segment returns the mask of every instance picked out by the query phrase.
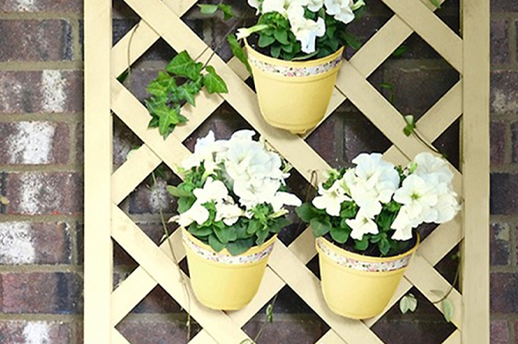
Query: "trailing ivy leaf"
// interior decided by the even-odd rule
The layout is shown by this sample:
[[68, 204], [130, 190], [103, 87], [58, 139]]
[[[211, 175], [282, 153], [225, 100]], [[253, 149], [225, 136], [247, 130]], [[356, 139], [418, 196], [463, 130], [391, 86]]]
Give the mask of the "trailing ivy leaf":
[[117, 77], [117, 80], [121, 83], [123, 83], [125, 81], [129, 74], [129, 68], [125, 70], [122, 74]]
[[176, 91], [178, 91], [176, 93], [179, 99], [187, 101], [188, 103], [194, 106], [195, 106], [195, 99], [196, 93], [193, 92], [183, 85], [179, 87], [178, 87]]
[[168, 109], [164, 111], [159, 114], [159, 132], [165, 139], [169, 134], [171, 129], [175, 127], [180, 121], [176, 109], [169, 109], [168, 107]]
[[250, 66], [248, 62], [247, 56], [244, 50], [241, 45], [238, 41], [235, 35], [232, 34], [227, 37], [227, 40], [234, 56], [245, 65], [250, 75], [252, 75], [251, 67]]
[[437, 0], [430, 0], [430, 1], [437, 9], [441, 9], [441, 5], [439, 1]]
[[221, 11], [222, 11], [224, 16], [224, 20], [228, 20], [234, 17], [235, 16], [230, 5], [220, 3], [218, 6]]
[[157, 97], [166, 97], [168, 88], [162, 85], [159, 81], [155, 80], [151, 82], [147, 86], [146, 90], [151, 94]]
[[186, 51], [182, 51], [182, 52], [175, 56], [171, 61], [166, 67], [166, 69], [169, 73], [180, 76], [186, 77], [192, 80], [196, 80], [199, 76], [204, 64], [195, 62]]
[[219, 241], [215, 234], [211, 234], [208, 238], [208, 242], [211, 247], [214, 251], [219, 252], [225, 248], [225, 244]]
[[324, 235], [328, 233], [331, 229], [331, 224], [328, 219], [326, 219], [314, 218], [310, 220], [310, 224], [312, 228], [313, 233], [315, 237], [319, 237]]
[[403, 54], [407, 52], [408, 48], [406, 45], [400, 45], [392, 54], [392, 56], [397, 58], [398, 57], [402, 56]]
[[272, 323], [273, 321], [273, 305], [271, 304], [269, 304], [266, 309], [266, 312], [267, 322]]
[[454, 314], [454, 308], [452, 302], [447, 298], [442, 301], [442, 308], [444, 317], [447, 322], [451, 322], [452, 319]]
[[200, 12], [207, 15], [214, 14], [218, 9], [218, 5], [208, 4], [200, 4], [196, 5], [200, 8]]
[[404, 117], [406, 124], [406, 125], [403, 130], [403, 131], [406, 136], [410, 136], [414, 131], [416, 127], [415, 119], [413, 115], [408, 115]]
[[228, 89], [223, 79], [216, 73], [215, 69], [211, 65], [206, 67], [207, 74], [203, 76], [203, 84], [206, 88], [209, 94], [216, 93], [227, 93]]
[[349, 236], [350, 233], [342, 228], [338, 227], [332, 227], [330, 231], [331, 237], [337, 242], [342, 244], [346, 242], [348, 240]]
[[402, 314], [406, 314], [408, 311], [413, 312], [417, 309], [417, 300], [413, 294], [410, 293], [402, 297], [399, 303], [399, 307]]

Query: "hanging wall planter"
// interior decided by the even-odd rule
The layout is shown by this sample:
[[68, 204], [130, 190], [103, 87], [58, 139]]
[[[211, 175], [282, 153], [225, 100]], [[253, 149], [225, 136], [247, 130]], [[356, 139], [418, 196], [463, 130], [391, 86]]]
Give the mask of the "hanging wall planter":
[[240, 255], [233, 256], [226, 250], [216, 252], [209, 246], [197, 239], [185, 230], [183, 230], [183, 242], [186, 252], [192, 287], [196, 297], [202, 304], [212, 309], [225, 310], [237, 310], [242, 308], [250, 302], [259, 289], [273, 245], [277, 236], [271, 238], [261, 245], [253, 247]]
[[331, 98], [342, 58], [343, 47], [334, 53], [323, 58], [307, 61], [286, 61], [263, 55], [246, 44], [246, 49], [250, 65], [252, 69], [260, 110], [266, 122], [275, 127], [287, 130], [293, 133], [304, 133], [318, 124], [323, 118]]
[[371, 257], [354, 253], [340, 248], [321, 236], [316, 242], [316, 248], [319, 255], [319, 261], [323, 295], [330, 309], [335, 313], [352, 319], [364, 319], [373, 317], [382, 312], [389, 302], [397, 288], [414, 252], [416, 251], [418, 244], [405, 253], [391, 257]]

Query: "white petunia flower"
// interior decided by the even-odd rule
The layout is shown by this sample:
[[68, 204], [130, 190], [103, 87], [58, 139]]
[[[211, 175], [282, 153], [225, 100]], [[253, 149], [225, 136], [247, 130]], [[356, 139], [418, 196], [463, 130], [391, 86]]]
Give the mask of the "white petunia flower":
[[350, 235], [352, 239], [358, 240], [362, 240], [364, 234], [377, 234], [379, 231], [377, 225], [371, 218], [367, 216], [363, 213], [361, 207], [357, 214], [355, 219], [347, 219], [346, 222], [352, 230]]
[[353, 0], [325, 0], [325, 5], [327, 13], [334, 16], [335, 19], [347, 24], [354, 20], [355, 16], [352, 7], [354, 4]]
[[342, 202], [350, 200], [350, 197], [346, 195], [341, 185], [340, 181], [336, 181], [330, 188], [326, 190], [321, 184], [319, 187], [319, 196], [317, 196], [313, 199], [312, 203], [316, 208], [321, 209], [325, 209], [327, 213], [332, 216], [339, 216]]
[[225, 143], [224, 141], [216, 141], [214, 134], [211, 130], [206, 137], [198, 139], [195, 145], [193, 154], [187, 158], [183, 160], [182, 164], [182, 168], [188, 170], [194, 167], [199, 167], [203, 161], [204, 165], [207, 175], [211, 174], [216, 169], [219, 162], [215, 157], [215, 155], [220, 154], [226, 150]]
[[236, 223], [239, 219], [239, 217], [244, 215], [244, 211], [236, 204], [231, 204], [223, 202], [219, 202], [221, 203], [216, 203], [216, 215], [215, 220], [216, 222], [222, 220], [227, 226], [231, 226]]
[[193, 192], [199, 203], [202, 204], [212, 201], [216, 201], [216, 202], [220, 201], [224, 199], [228, 196], [228, 191], [224, 183], [218, 180], [213, 180], [213, 178], [209, 177], [202, 188], [195, 189]]
[[195, 222], [201, 225], [208, 220], [210, 214], [208, 210], [199, 202], [195, 202], [190, 209], [183, 213], [172, 217], [170, 221], [177, 222], [180, 226], [185, 227], [189, 226], [191, 223]]
[[300, 199], [295, 195], [290, 193], [284, 192], [276, 192], [274, 196], [270, 201], [272, 205], [273, 211], [276, 213], [280, 211], [285, 205], [292, 206], [300, 206], [302, 203]]
[[395, 240], [405, 241], [412, 238], [412, 228], [420, 223], [415, 223], [410, 217], [407, 212], [407, 209], [404, 205], [400, 210], [396, 218], [392, 224], [390, 228], [395, 230], [395, 231], [391, 238]]
[[322, 37], [325, 33], [325, 23], [323, 18], [319, 18], [316, 22], [312, 20], [304, 18], [303, 16], [298, 16], [294, 15], [289, 17], [292, 32], [293, 32], [296, 38], [301, 44], [301, 50], [305, 53], [309, 54], [314, 52], [316, 48], [316, 37]]
[[419, 223], [430, 216], [428, 213], [433, 210], [430, 210], [437, 205], [438, 201], [437, 184], [428, 181], [416, 175], [411, 175], [403, 181], [402, 187], [395, 192], [394, 197], [395, 201], [406, 206], [406, 211], [409, 217], [419, 219]]
[[421, 175], [419, 176], [432, 174], [437, 176], [442, 183], [450, 184], [453, 179], [453, 173], [449, 168], [446, 160], [440, 157], [435, 156], [430, 153], [425, 152], [417, 155], [414, 160], [417, 166], [416, 171], [412, 174]]
[[309, 0], [307, 6], [308, 9], [313, 12], [317, 12], [322, 8], [324, 4], [324, 0]]

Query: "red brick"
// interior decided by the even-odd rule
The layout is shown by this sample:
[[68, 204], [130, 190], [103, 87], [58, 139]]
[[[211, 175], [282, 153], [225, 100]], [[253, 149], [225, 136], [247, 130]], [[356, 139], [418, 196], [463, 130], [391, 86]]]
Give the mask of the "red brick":
[[516, 196], [518, 193], [518, 175], [510, 173], [491, 173], [490, 198], [490, 210], [491, 214], [513, 215], [518, 213], [517, 201]]
[[510, 265], [510, 234], [509, 225], [505, 223], [491, 223], [491, 235], [490, 240], [491, 244], [490, 257], [491, 265]]
[[242, 328], [253, 340], [262, 327], [263, 329], [256, 343], [286, 343], [309, 344], [316, 343], [320, 337], [324, 335], [329, 327], [316, 315], [310, 314], [306, 315], [286, 314], [279, 315], [275, 314], [273, 318], [273, 323], [264, 323], [264, 316], [261, 314], [255, 317]]
[[335, 115], [330, 117], [315, 130], [307, 139], [307, 143], [333, 167], [343, 166], [343, 148], [344, 116]]
[[57, 215], [62, 214], [67, 215], [78, 214], [82, 213], [83, 207], [83, 183], [82, 176], [75, 172], [27, 172], [23, 173], [10, 173], [5, 178], [4, 185], [6, 192], [6, 196], [10, 202], [5, 208], [5, 213], [10, 214], [41, 215]]
[[50, 1], [46, 0], [3, 0], [0, 4], [0, 12], [44, 12], [49, 11], [56, 12], [71, 12], [79, 14], [82, 13], [83, 7], [83, 2], [80, 0], [54, 0]]
[[502, 320], [493, 320], [495, 321], [491, 321], [490, 328], [490, 332], [491, 344], [508, 344], [509, 342], [509, 331], [507, 322]]
[[43, 321], [8, 320], [0, 321], [0, 342], [4, 344], [37, 343], [68, 344], [72, 342], [71, 334], [72, 330], [72, 324], [68, 323]]
[[[175, 205], [174, 198], [167, 192], [166, 187], [167, 183], [163, 179], [158, 179], [157, 181], [158, 187], [149, 187], [152, 185], [152, 181], [147, 181], [137, 187], [135, 191], [129, 196], [129, 212], [132, 214], [159, 214], [160, 208], [164, 214], [173, 213], [176, 207]], [[145, 183], [150, 183], [149, 185]]]
[[69, 22], [65, 20], [0, 20], [0, 30], [2, 33], [2, 44], [6, 47], [16, 47], [16, 49], [0, 49], [0, 62], [23, 61], [48, 61], [71, 60], [74, 58], [73, 53], [72, 28]]
[[70, 141], [68, 124], [60, 123], [35, 121], [33, 122], [16, 122], [0, 123], [0, 134], [4, 142], [0, 154], [0, 164], [26, 164], [30, 165], [39, 164], [64, 164], [68, 163]]
[[44, 70], [42, 71], [0, 71], [0, 113], [42, 113], [83, 112], [83, 83], [82, 72], [71, 70]]
[[28, 313], [51, 314], [77, 314], [81, 312], [82, 308], [82, 285], [80, 277], [73, 273], [37, 273], [6, 273], [0, 274], [0, 312], [10, 314]]
[[[187, 332], [185, 327], [186, 315], [183, 320], [174, 319], [170, 319], [167, 321], [128, 321], [124, 320], [116, 327], [128, 341], [133, 344], [155, 344], [159, 343], [164, 344], [182, 344], [187, 342]], [[197, 326], [195, 329], [198, 330]]]
[[0, 225], [0, 264], [8, 265], [13, 264], [71, 264], [71, 249], [70, 228], [69, 224], [61, 222], [50, 223], [10, 222], [2, 222]]
[[491, 273], [490, 280], [491, 309], [491, 313], [503, 313], [505, 314], [518, 313], [518, 274], [514, 273]]
[[518, 113], [518, 71], [504, 71], [492, 71], [490, 76], [491, 80], [490, 98], [491, 114], [513, 115]]
[[495, 13], [498, 12], [518, 12], [518, 4], [516, 1], [512, 0], [491, 0], [491, 12]]
[[145, 297], [135, 308], [132, 312], [135, 313], [151, 313], [155, 314], [178, 313], [183, 313], [180, 307], [164, 289], [159, 286], [157, 286], [154, 290]]
[[509, 57], [510, 53], [509, 38], [509, 24], [507, 20], [499, 20], [492, 20], [491, 23], [491, 64], [500, 64], [507, 63], [510, 61]]
[[[491, 166], [498, 166], [503, 165], [506, 161], [506, 143], [508, 135], [507, 132], [507, 125], [502, 122], [494, 122], [494, 121], [490, 123], [490, 150]], [[513, 131], [513, 140], [515, 135]]]

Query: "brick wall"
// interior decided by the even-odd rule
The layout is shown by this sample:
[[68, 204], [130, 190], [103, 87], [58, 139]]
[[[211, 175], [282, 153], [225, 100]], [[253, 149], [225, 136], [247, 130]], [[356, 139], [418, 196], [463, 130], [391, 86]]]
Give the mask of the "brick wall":
[[[0, 206], [0, 344], [28, 343], [82, 344], [82, 210], [83, 185], [82, 0], [2, 0], [0, 4], [0, 192], [10, 203]], [[517, 246], [518, 211], [516, 193], [518, 189], [518, 116], [518, 76], [517, 45], [518, 6], [515, 0], [492, 0], [491, 183], [491, 280], [492, 344], [518, 343], [518, 299]], [[409, 49], [402, 57], [390, 59], [368, 79], [381, 90], [381, 83], [390, 83], [394, 90], [394, 105], [405, 114], [412, 113], [418, 117], [458, 79], [458, 75], [419, 38], [414, 35], [405, 43]], [[339, 108], [338, 113], [309, 138], [309, 142], [330, 164], [337, 166], [349, 163], [360, 151], [384, 151], [390, 143], [349, 102]], [[174, 343], [183, 343], [185, 336], [185, 315], [161, 288], [156, 288], [117, 328], [135, 344]], [[311, 343], [328, 329], [289, 288], [284, 288], [275, 305], [275, 322], [263, 331], [262, 343]], [[387, 343], [438, 343], [453, 330], [430, 304], [422, 300], [417, 314], [401, 316], [395, 308], [374, 329]], [[163, 191], [165, 182], [161, 181], [155, 191], [144, 183], [120, 205], [157, 242], [162, 235], [158, 213], [159, 205], [169, 214], [175, 206]], [[136, 65], [127, 86], [141, 99], [146, 96], [144, 86], [175, 52], [159, 41]], [[186, 142], [191, 148], [196, 137], [212, 129], [222, 136], [229, 136], [234, 129], [248, 127], [229, 106], [223, 105], [212, 120], [201, 126]], [[364, 19], [351, 28], [356, 34], [367, 37], [392, 14], [376, 1], [369, 1], [369, 10]], [[114, 122], [114, 167], [120, 166], [131, 148], [140, 143], [118, 120]], [[224, 24], [201, 20], [195, 12], [185, 18], [204, 40], [213, 44], [226, 29]], [[118, 40], [136, 19], [131, 11], [115, 1], [114, 22], [114, 40]], [[457, 165], [458, 124], [434, 142]], [[121, 248], [115, 247], [115, 283], [124, 278], [136, 265]], [[458, 1], [449, 0], [439, 14], [449, 26], [458, 27]], [[448, 255], [439, 267], [452, 281], [456, 262]], [[244, 328], [253, 336], [265, 317], [259, 314]], [[301, 180], [295, 176], [290, 183], [302, 194]], [[166, 171], [167, 182], [174, 183], [175, 178]], [[389, 98], [392, 94], [384, 88], [383, 93]]]

